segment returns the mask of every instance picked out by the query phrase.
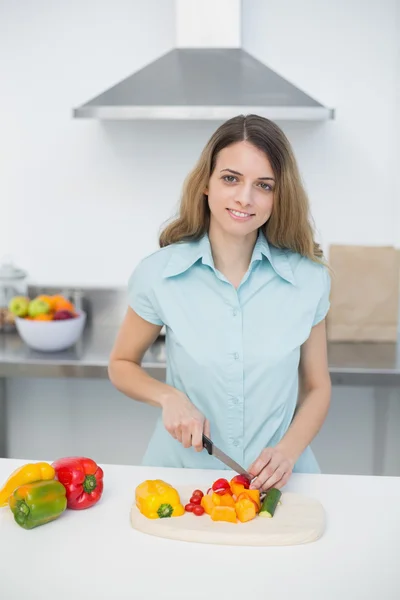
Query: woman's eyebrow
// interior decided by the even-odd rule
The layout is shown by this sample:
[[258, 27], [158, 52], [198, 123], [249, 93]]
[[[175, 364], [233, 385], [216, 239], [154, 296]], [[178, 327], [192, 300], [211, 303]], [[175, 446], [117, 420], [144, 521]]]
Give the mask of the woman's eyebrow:
[[[231, 173], [236, 175], [243, 176], [243, 174], [237, 171], [227, 168], [225, 169], [223, 169], [219, 172], [227, 171]], [[270, 180], [275, 181], [273, 177], [258, 177], [258, 179], [263, 180]]]

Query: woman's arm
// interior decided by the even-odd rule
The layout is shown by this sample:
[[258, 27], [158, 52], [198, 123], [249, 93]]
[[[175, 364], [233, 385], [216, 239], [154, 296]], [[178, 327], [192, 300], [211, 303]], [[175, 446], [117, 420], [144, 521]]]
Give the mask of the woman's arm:
[[162, 326], [152, 324], [138, 315], [132, 308], [128, 307], [127, 312], [119, 331], [110, 356], [108, 371], [110, 380], [116, 388], [130, 398], [158, 407], [163, 409], [163, 422], [166, 430], [186, 448], [194, 446], [197, 451], [202, 451], [202, 433], [210, 434], [210, 424], [191, 402], [183, 392], [150, 376], [141, 366], [143, 357], [148, 348], [156, 341]]
[[108, 374], [111, 382], [116, 388], [130, 398], [155, 406], [161, 407], [165, 398], [172, 392], [172, 388], [148, 375], [141, 365], [144, 354], [156, 340], [161, 330], [162, 326], [155, 325], [143, 319], [129, 307], [120, 327], [109, 359]]
[[278, 445], [279, 449], [295, 462], [318, 433], [327, 415], [330, 403], [331, 393], [331, 383], [328, 366], [326, 328], [324, 319], [312, 329], [310, 336], [301, 349], [301, 354], [299, 370], [299, 399], [293, 420], [287, 432]]
[[296, 461], [318, 433], [327, 415], [330, 403], [331, 391], [331, 383], [328, 366], [326, 328], [324, 319], [313, 328], [309, 337], [302, 347], [301, 352], [299, 371], [299, 395], [297, 407], [291, 424], [281, 441], [274, 447], [269, 447], [264, 449], [257, 460], [249, 467], [249, 471], [258, 477], [251, 486], [267, 490], [271, 487], [283, 487], [289, 479]]

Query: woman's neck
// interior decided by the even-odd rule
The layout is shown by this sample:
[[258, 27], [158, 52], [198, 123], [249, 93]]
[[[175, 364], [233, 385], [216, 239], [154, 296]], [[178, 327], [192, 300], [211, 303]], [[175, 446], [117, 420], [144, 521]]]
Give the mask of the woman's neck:
[[248, 269], [258, 233], [257, 231], [252, 232], [246, 236], [233, 236], [225, 233], [211, 223], [208, 234], [211, 246], [215, 268], [219, 271], [237, 288]]

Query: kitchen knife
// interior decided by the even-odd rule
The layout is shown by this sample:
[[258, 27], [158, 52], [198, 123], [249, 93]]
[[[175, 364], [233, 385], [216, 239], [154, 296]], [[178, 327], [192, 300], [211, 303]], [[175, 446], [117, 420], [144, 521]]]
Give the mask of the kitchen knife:
[[203, 447], [207, 450], [208, 454], [214, 456], [235, 472], [242, 474], [248, 478], [250, 482], [256, 477], [249, 473], [242, 467], [236, 462], [217, 447], [214, 444], [207, 436], [203, 434]]

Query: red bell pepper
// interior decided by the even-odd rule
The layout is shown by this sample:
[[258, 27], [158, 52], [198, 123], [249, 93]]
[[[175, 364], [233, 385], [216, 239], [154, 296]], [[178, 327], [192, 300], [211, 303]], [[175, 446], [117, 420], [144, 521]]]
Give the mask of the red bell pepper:
[[55, 477], [66, 487], [67, 508], [72, 509], [85, 509], [91, 507], [99, 501], [102, 495], [103, 489], [103, 470], [92, 459], [84, 457], [66, 457], [55, 461], [51, 464], [55, 470]]

